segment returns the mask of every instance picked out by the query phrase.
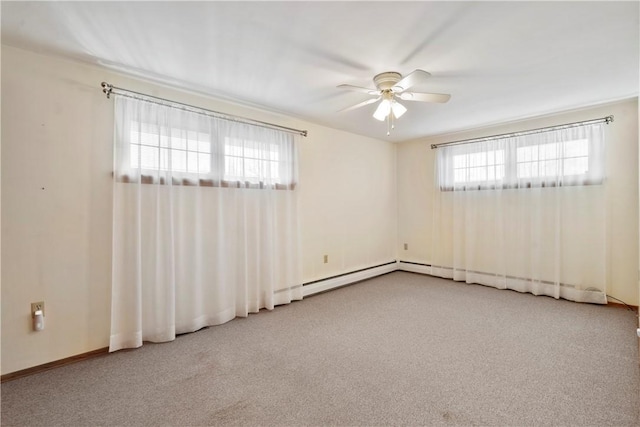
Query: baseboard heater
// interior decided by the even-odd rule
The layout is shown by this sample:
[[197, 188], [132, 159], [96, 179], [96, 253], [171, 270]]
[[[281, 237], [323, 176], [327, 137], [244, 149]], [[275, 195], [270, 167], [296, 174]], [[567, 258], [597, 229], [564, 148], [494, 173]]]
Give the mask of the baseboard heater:
[[367, 279], [392, 272], [398, 270], [397, 261], [390, 261], [390, 262], [334, 276], [314, 281], [308, 282], [303, 284], [303, 297], [309, 296], [326, 291], [358, 282]]
[[[603, 292], [597, 288], [577, 289], [575, 285], [564, 283], [558, 283], [546, 280], [540, 280], [517, 276], [509, 275], [504, 275], [474, 270], [457, 269], [457, 271], [465, 273], [467, 282], [502, 289], [504, 288], [524, 293], [532, 293], [536, 295], [556, 296], [555, 288], [558, 284], [560, 288], [559, 297], [565, 299], [578, 302], [600, 304], [607, 304], [608, 301]], [[397, 270], [417, 273], [454, 280], [454, 268], [441, 266], [418, 263], [399, 260]], [[539, 287], [533, 292], [529, 287], [529, 283], [535, 283]], [[450, 275], [443, 275], [442, 271], [450, 271]]]
[[397, 269], [403, 271], [432, 275], [432, 265], [428, 264], [399, 260], [398, 262]]

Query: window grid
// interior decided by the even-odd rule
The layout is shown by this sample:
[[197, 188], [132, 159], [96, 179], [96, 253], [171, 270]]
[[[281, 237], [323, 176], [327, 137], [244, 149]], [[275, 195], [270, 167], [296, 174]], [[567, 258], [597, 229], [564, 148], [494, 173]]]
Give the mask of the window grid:
[[127, 162], [131, 170], [144, 171], [146, 179], [156, 179], [158, 172], [177, 173], [173, 177], [187, 180], [193, 178], [215, 182], [237, 183], [241, 186], [250, 185], [289, 186], [295, 183], [287, 181], [292, 170], [287, 156], [288, 144], [248, 139], [240, 137], [224, 137], [222, 145], [219, 150], [216, 141], [212, 141], [210, 134], [178, 128], [158, 126], [132, 121], [129, 124], [128, 158]]
[[264, 147], [264, 145], [249, 141], [234, 140], [227, 138], [225, 145], [225, 152], [224, 156], [225, 164], [224, 179], [228, 181], [244, 181], [254, 183], [262, 181], [280, 182], [280, 163], [278, 146], [274, 144], [269, 144], [268, 150], [253, 148], [253, 144]]
[[494, 181], [503, 179], [505, 172], [504, 150], [493, 150], [484, 152], [472, 153], [468, 153], [454, 156], [454, 182], [468, 184], [478, 182]]
[[516, 162], [518, 179], [529, 178], [546, 178], [560, 176], [579, 176], [588, 173], [589, 167], [589, 145], [587, 139], [582, 139], [556, 143], [551, 143], [517, 148], [517, 158]]
[[589, 171], [589, 141], [584, 139], [555, 143], [539, 144], [516, 148], [515, 156], [508, 156], [505, 163], [505, 150], [490, 150], [473, 153], [466, 153], [453, 156], [453, 184], [458, 185], [484, 185], [511, 177], [516, 180], [539, 179], [551, 178], [561, 176], [565, 177], [586, 175]]
[[[211, 145], [208, 134], [189, 131], [183, 131], [179, 129], [157, 128], [158, 132], [154, 132], [150, 127], [133, 121], [130, 136], [130, 167], [136, 169], [179, 172], [197, 174], [208, 174], [211, 170]], [[178, 138], [172, 135], [181, 135]]]

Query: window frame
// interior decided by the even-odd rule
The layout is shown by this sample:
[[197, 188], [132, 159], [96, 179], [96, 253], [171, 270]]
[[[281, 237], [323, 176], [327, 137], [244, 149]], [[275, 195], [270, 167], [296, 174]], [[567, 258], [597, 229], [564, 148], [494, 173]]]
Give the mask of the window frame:
[[[603, 184], [605, 179], [604, 168], [605, 159], [603, 153], [598, 153], [593, 142], [589, 136], [585, 136], [545, 141], [541, 141], [526, 137], [520, 139], [510, 138], [491, 140], [478, 144], [477, 151], [468, 147], [460, 148], [463, 144], [444, 148], [452, 151], [447, 155], [439, 152], [436, 159], [438, 171], [438, 184], [440, 191], [465, 191], [567, 186], [596, 185]], [[502, 179], [491, 179], [462, 182], [456, 182], [456, 169], [468, 170], [474, 166], [455, 168], [455, 158], [459, 156], [470, 156], [474, 154], [495, 152], [504, 150], [504, 174]], [[560, 164], [556, 167], [563, 172], [550, 175], [524, 176], [520, 175], [519, 166], [525, 163], [535, 163], [539, 165], [546, 161], [556, 161]], [[524, 161], [518, 159], [519, 150], [530, 147], [542, 147], [553, 144], [557, 145], [562, 152], [555, 157], [544, 158], [538, 155], [536, 160]], [[585, 172], [578, 174], [564, 173], [567, 159], [586, 158], [587, 168]], [[583, 141], [586, 148], [586, 155], [578, 156], [567, 156], [567, 145], [577, 141]], [[497, 167], [498, 163], [487, 163], [483, 166], [487, 169], [492, 166]], [[601, 174], [593, 176], [593, 171], [601, 171]]]
[[[205, 133], [198, 129], [178, 128], [166, 126], [162, 127], [146, 123], [131, 121], [129, 124], [129, 138], [128, 142], [127, 161], [130, 170], [135, 170], [139, 169], [144, 175], [151, 175], [157, 172], [162, 173], [170, 172], [184, 178], [191, 177], [199, 177], [213, 175], [214, 166], [214, 149], [215, 145], [212, 140], [211, 133]], [[132, 151], [135, 145], [141, 147], [145, 146], [150, 147], [159, 151], [166, 150], [170, 153], [176, 151], [181, 151], [185, 152], [186, 170], [174, 169], [162, 166], [162, 152], [158, 157], [158, 168], [150, 168], [142, 167], [142, 160], [139, 160], [140, 167], [136, 167], [133, 162], [132, 155]], [[188, 170], [188, 153], [205, 154], [209, 154], [209, 172], [194, 172]], [[174, 148], [172, 141], [175, 137], [171, 134], [174, 131], [187, 134], [194, 133], [199, 136], [202, 135], [209, 137], [207, 141], [203, 141], [199, 138], [192, 140], [187, 137], [181, 138], [185, 143], [185, 148]], [[152, 135], [160, 140], [157, 145], [144, 144], [141, 140], [134, 142], [134, 133]], [[189, 149], [189, 142], [194, 142], [198, 145], [202, 142], [207, 142], [209, 145], [209, 152], [194, 151]], [[150, 128], [161, 128], [160, 133], [143, 132], [139, 129], [143, 126], [147, 126]], [[169, 141], [163, 146], [162, 138], [167, 138]], [[167, 132], [169, 135], [163, 133], [161, 132]]]
[[[168, 126], [161, 129], [159, 133], [145, 132], [153, 135], [157, 138], [168, 138], [169, 142], [164, 147], [160, 140], [157, 145], [144, 144], [133, 134], [141, 135], [141, 126], [145, 125], [154, 130], [162, 127], [149, 123], [142, 123], [133, 120], [122, 124], [127, 127], [125, 144], [126, 148], [122, 159], [123, 167], [127, 172], [117, 177], [117, 181], [127, 183], [194, 186], [236, 188], [294, 190], [297, 184], [295, 171], [297, 159], [293, 156], [289, 168], [291, 172], [289, 177], [282, 173], [286, 170], [285, 160], [281, 160], [283, 156], [279, 156], [278, 163], [280, 179], [276, 182], [268, 183], [258, 180], [245, 180], [241, 175], [229, 180], [226, 173], [225, 160], [227, 156], [225, 150], [227, 139], [244, 140], [250, 140], [240, 134], [219, 136], [215, 129], [209, 129], [209, 133], [202, 132], [202, 130], [186, 128], [182, 129]], [[162, 166], [162, 156], [158, 156], [158, 168], [142, 167], [142, 162], [138, 156], [138, 165], [132, 164], [133, 160], [131, 151], [134, 146], [142, 147], [147, 146], [160, 150], [175, 151], [185, 151], [187, 160], [186, 171], [176, 170]], [[196, 135], [207, 135], [209, 145], [209, 153], [189, 150], [190, 139], [185, 137], [185, 149], [172, 147], [171, 136], [164, 136], [162, 132], [166, 129], [176, 130], [187, 134], [195, 132]], [[198, 154], [209, 154], [209, 172], [194, 172], [188, 170], [188, 154], [191, 152]], [[277, 149], [279, 153], [288, 148], [287, 144], [276, 141], [264, 141], [257, 144], [266, 144]], [[290, 149], [295, 150], [295, 146], [292, 139]], [[243, 156], [234, 156], [245, 161], [247, 157]], [[195, 143], [205, 142], [198, 138]]]

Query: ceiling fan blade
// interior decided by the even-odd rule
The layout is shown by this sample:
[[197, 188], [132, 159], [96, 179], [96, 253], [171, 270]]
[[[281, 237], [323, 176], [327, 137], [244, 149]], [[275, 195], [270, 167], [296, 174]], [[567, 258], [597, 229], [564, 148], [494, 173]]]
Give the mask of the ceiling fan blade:
[[407, 75], [395, 84], [392, 89], [396, 92], [402, 92], [419, 83], [420, 83], [432, 75], [424, 70], [417, 69]]
[[372, 95], [378, 95], [379, 91], [375, 89], [366, 88], [362, 87], [345, 84], [342, 84], [337, 86], [337, 88], [353, 91], [360, 92]]
[[431, 102], [438, 103], [444, 103], [448, 102], [452, 95], [447, 94], [425, 93], [420, 93], [404, 92], [398, 95], [402, 100], [411, 101]]
[[368, 105], [376, 102], [382, 98], [380, 97], [376, 97], [378, 98], [372, 98], [357, 104], [338, 111], [339, 112], [344, 112], [349, 111]]

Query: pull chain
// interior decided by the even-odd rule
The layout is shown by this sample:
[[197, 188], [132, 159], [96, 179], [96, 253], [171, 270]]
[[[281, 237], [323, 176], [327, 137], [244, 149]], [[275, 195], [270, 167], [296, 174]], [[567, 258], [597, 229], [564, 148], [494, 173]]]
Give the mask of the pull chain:
[[391, 112], [387, 115], [386, 119], [387, 125], [387, 136], [389, 136], [391, 131], [391, 130], [395, 128], [394, 117], [394, 116], [393, 112]]

